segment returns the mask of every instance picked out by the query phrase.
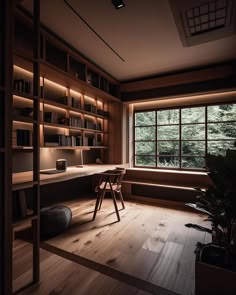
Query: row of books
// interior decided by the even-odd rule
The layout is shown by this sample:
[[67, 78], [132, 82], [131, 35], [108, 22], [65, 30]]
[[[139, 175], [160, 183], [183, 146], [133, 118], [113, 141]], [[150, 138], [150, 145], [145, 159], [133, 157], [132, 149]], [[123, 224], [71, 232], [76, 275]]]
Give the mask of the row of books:
[[96, 146], [96, 139], [93, 137], [84, 137], [84, 146]]
[[17, 130], [13, 130], [12, 137], [12, 145], [15, 146], [32, 146], [32, 132], [31, 130], [19, 129], [15, 129]]
[[107, 111], [101, 110], [103, 109], [98, 109], [95, 105], [89, 104], [85, 104], [84, 106], [84, 110], [88, 112], [95, 113], [93, 114], [98, 114], [105, 117], [109, 117], [109, 112]]
[[44, 112], [44, 122], [51, 123], [56, 123], [74, 127], [91, 129], [95, 130], [99, 130], [102, 131], [102, 125], [101, 123], [97, 123], [97, 124], [91, 121], [85, 120], [84, 123], [80, 117], [72, 117], [68, 118], [64, 117], [59, 117], [59, 114], [54, 112]]
[[[73, 98], [75, 97], [69, 96], [66, 96], [53, 100], [64, 105], [82, 110], [81, 101], [78, 99]], [[109, 112], [101, 109], [98, 109], [95, 105], [89, 104], [85, 104], [84, 106], [84, 110], [91, 113], [100, 115], [108, 118], [109, 116]]]
[[69, 135], [59, 134], [45, 134], [44, 137], [44, 145], [47, 147], [66, 146], [82, 146], [83, 144], [82, 140], [82, 136], [78, 135], [78, 136]]
[[14, 90], [17, 91], [26, 93], [30, 94], [31, 92], [31, 83], [23, 79], [15, 79], [14, 82]]
[[84, 138], [80, 135], [76, 136], [72, 135], [56, 134], [45, 134], [44, 137], [44, 145], [47, 147], [67, 146], [92, 146], [101, 145], [101, 137], [98, 137], [96, 141], [96, 138], [93, 136], [84, 136]]
[[97, 124], [91, 121], [89, 121], [85, 120], [84, 123], [84, 128], [88, 129], [97, 130], [102, 130], [102, 126], [101, 123], [99, 123]]
[[75, 98], [71, 96], [66, 96], [59, 98], [57, 101], [62, 104], [67, 105], [67, 106], [76, 108], [81, 109], [81, 102], [79, 98]]
[[70, 117], [69, 121], [69, 125], [75, 127], [83, 128], [83, 120], [82, 122], [81, 118], [77, 117]]

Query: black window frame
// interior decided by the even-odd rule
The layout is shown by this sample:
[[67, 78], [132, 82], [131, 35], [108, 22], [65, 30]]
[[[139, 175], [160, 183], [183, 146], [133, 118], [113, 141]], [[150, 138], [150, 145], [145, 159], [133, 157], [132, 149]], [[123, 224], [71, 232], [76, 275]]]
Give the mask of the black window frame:
[[[230, 139], [208, 139], [208, 128], [209, 124], [231, 123], [236, 124], [236, 120], [226, 121], [222, 120], [216, 121], [208, 121], [208, 107], [213, 106], [227, 105], [236, 104], [236, 101], [224, 101], [226, 102], [202, 104], [180, 106], [176, 106], [165, 108], [161, 108], [141, 109], [133, 111], [133, 167], [138, 168], [156, 169], [158, 170], [162, 169], [167, 170], [194, 171], [200, 172], [202, 171], [206, 171], [206, 168], [183, 167], [182, 162], [183, 158], [191, 157], [205, 159], [206, 156], [209, 150], [208, 146], [210, 142], [215, 142], [219, 141], [224, 142], [231, 141]], [[178, 158], [178, 167], [174, 167], [158, 166], [158, 159], [160, 159], [160, 155], [158, 153], [158, 142], [163, 142], [165, 141], [178, 142], [179, 155], [169, 155], [170, 157], [174, 157]], [[190, 108], [198, 108], [203, 106], [205, 114], [204, 122], [190, 123], [182, 123], [182, 110]], [[182, 137], [182, 127], [189, 125], [204, 125], [205, 131], [205, 135], [204, 139], [190, 140], [184, 140]], [[185, 142], [200, 142], [200, 141], [205, 143], [204, 152], [203, 156], [189, 155], [183, 155], [182, 150], [182, 144]], [[159, 126], [179, 126], [179, 138], [174, 140], [158, 140], [158, 130], [157, 132]], [[158, 111], [163, 111], [166, 110], [179, 110], [179, 122], [175, 124], [158, 124]], [[138, 126], [140, 128], [145, 127], [149, 127], [152, 126], [156, 127], [155, 136], [155, 140], [136, 140], [135, 135], [135, 131]], [[135, 116], [137, 113], [152, 112], [155, 111], [155, 125], [139, 125], [135, 126]], [[136, 142], [155, 142], [155, 155], [137, 154], [135, 152]], [[140, 156], [149, 157], [155, 157], [155, 166], [136, 165], [136, 157]], [[232, 142], [236, 143], [236, 138], [233, 138]]]

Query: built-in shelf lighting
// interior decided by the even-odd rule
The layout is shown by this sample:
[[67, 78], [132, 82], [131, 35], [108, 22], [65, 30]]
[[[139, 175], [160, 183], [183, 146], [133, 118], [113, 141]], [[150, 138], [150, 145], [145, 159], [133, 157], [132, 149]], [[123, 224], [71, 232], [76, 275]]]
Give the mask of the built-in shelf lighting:
[[14, 66], [14, 71], [17, 72], [19, 72], [23, 74], [27, 75], [31, 77], [33, 76], [33, 73], [22, 68], [18, 66], [14, 65], [13, 68]]
[[69, 127], [70, 126], [65, 127], [55, 126], [51, 126], [44, 122], [44, 127], [50, 129], [55, 129], [60, 130], [60, 132], [64, 134], [65, 132]]
[[70, 89], [70, 95], [73, 96], [77, 97], [78, 95], [78, 98], [81, 98], [82, 94], [79, 92], [72, 89]]
[[130, 104], [130, 107], [136, 109], [134, 110], [141, 109], [148, 109], [159, 106], [163, 107], [163, 106], [167, 107], [175, 105], [182, 106], [182, 105], [186, 105], [186, 103], [190, 104], [199, 104], [199, 102], [204, 103], [209, 102], [213, 102], [217, 101], [218, 102], [226, 100], [224, 99], [230, 100], [234, 100], [236, 93], [236, 91], [227, 91], [223, 92], [209, 93], [202, 94], [198, 94], [190, 96], [186, 95], [187, 96], [180, 95], [182, 96], [175, 97], [173, 96], [170, 98], [165, 99], [156, 101], [156, 100], [145, 101], [141, 102], [136, 102], [132, 104]]
[[85, 114], [84, 117], [88, 118], [94, 121], [95, 120], [94, 116], [89, 115]]
[[88, 101], [90, 101], [94, 103], [95, 99], [90, 97], [86, 95], [84, 95], [84, 99]]
[[76, 112], [69, 110], [69, 113], [74, 115], [78, 117], [81, 117], [81, 113], [77, 111]]
[[124, 7], [125, 5], [123, 1], [121, 0], [112, 0], [112, 3], [116, 9], [119, 9]]
[[19, 124], [26, 127], [31, 127], [32, 125], [32, 123], [24, 122], [16, 120], [13, 120], [13, 124]]
[[66, 95], [67, 93], [67, 88], [63, 86], [62, 86], [59, 84], [47, 79], [44, 79], [45, 86], [47, 84], [48, 84], [52, 87], [62, 90], [66, 91], [65, 92]]
[[66, 112], [66, 109], [59, 107], [47, 104], [44, 104], [44, 109], [48, 110], [48, 109], [62, 112]]
[[23, 102], [29, 105], [32, 105], [33, 103], [33, 101], [31, 99], [16, 95], [13, 95], [13, 99], [19, 101]]

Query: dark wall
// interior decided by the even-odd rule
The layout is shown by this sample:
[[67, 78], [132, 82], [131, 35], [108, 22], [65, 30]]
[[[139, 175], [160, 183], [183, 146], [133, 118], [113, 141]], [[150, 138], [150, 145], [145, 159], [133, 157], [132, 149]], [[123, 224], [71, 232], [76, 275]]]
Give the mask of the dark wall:
[[[50, 206], [59, 202], [64, 202], [72, 200], [81, 198], [83, 196], [94, 197], [94, 201], [96, 196], [95, 191], [95, 184], [93, 176], [88, 176], [84, 177], [81, 177], [74, 179], [40, 186], [40, 208]], [[25, 189], [25, 191], [27, 202], [27, 207], [32, 209], [32, 190], [30, 187], [29, 189]]]

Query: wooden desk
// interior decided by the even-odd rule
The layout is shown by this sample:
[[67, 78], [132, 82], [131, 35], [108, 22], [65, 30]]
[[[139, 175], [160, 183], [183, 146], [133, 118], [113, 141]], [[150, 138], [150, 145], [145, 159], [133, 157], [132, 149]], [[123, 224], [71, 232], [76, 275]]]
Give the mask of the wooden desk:
[[[40, 185], [44, 185], [47, 184], [60, 182], [76, 178], [81, 177], [92, 175], [116, 168], [117, 167], [124, 167], [125, 165], [106, 164], [102, 165], [97, 164], [88, 164], [90, 165], [85, 165], [83, 166], [85, 167], [81, 168], [74, 166], [68, 167], [66, 171], [61, 173], [47, 175], [49, 174], [40, 174]], [[14, 191], [27, 188], [32, 187], [33, 183], [32, 178], [32, 171], [26, 171], [28, 172], [13, 173], [12, 180], [12, 190]]]

